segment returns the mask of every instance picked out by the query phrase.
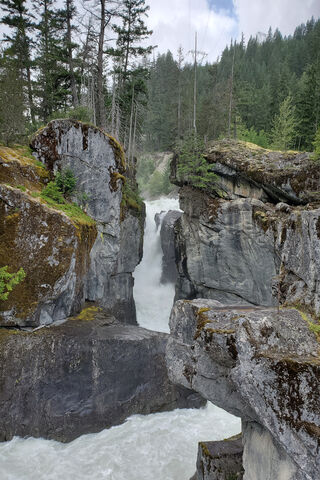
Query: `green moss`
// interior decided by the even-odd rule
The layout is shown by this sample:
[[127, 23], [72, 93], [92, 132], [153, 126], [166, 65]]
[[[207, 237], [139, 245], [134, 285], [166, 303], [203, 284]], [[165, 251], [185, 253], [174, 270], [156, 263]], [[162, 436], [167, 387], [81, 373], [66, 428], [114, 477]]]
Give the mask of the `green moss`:
[[26, 191], [26, 187], [22, 185], [18, 185], [17, 188], [24, 192]]
[[118, 165], [123, 173], [126, 169], [126, 167], [125, 156], [123, 148], [119, 142], [113, 137], [103, 132], [109, 139], [110, 146], [112, 147], [115, 156], [118, 162]]
[[87, 321], [91, 321], [95, 320], [96, 316], [97, 313], [102, 312], [102, 308], [95, 306], [90, 306], [92, 307], [87, 307], [83, 309], [80, 313], [80, 314], [75, 317], [72, 317], [72, 319], [76, 320]]
[[205, 442], [199, 442], [199, 446], [200, 446], [204, 455], [209, 458], [213, 458], [209, 451], [209, 450]]
[[138, 192], [133, 189], [129, 184], [129, 182], [127, 182], [123, 185], [122, 189], [121, 212], [121, 220], [124, 221], [126, 210], [130, 209], [134, 215], [140, 217], [144, 210], [144, 203]]
[[117, 191], [119, 187], [118, 182], [118, 180], [121, 180], [123, 185], [126, 183], [126, 179], [124, 175], [123, 175], [118, 172], [111, 172], [110, 175], [110, 186], [112, 191]]
[[194, 336], [194, 340], [196, 340], [201, 334], [201, 332], [206, 324], [209, 323], [210, 323], [210, 319], [204, 314], [209, 311], [210, 311], [210, 308], [202, 307], [204, 308], [199, 308], [196, 314], [197, 322], [197, 328], [196, 332]]
[[74, 203], [70, 203], [65, 200], [62, 204], [56, 202], [52, 199], [41, 194], [41, 200], [48, 206], [57, 210], [63, 211], [69, 218], [80, 224], [95, 225], [95, 220], [86, 214], [79, 206]]

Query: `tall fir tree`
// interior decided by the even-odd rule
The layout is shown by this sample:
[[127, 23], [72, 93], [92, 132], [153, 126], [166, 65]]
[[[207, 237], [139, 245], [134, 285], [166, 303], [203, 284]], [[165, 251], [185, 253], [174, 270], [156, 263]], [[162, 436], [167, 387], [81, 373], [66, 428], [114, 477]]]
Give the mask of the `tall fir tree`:
[[19, 72], [20, 78], [25, 90], [28, 101], [28, 107], [32, 123], [35, 124], [35, 108], [32, 75], [32, 71], [33, 63], [31, 57], [32, 42], [31, 35], [34, 28], [34, 17], [28, 9], [26, 0], [0, 0], [0, 6], [2, 7], [4, 14], [1, 18], [1, 23], [10, 28], [12, 35], [4, 34], [4, 41], [7, 46], [5, 51], [7, 55], [10, 55], [16, 64], [16, 71]]

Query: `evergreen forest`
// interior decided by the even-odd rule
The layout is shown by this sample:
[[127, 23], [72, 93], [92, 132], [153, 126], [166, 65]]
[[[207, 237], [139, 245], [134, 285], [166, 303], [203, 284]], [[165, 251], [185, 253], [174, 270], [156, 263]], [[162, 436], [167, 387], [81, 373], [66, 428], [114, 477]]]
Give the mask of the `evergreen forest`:
[[320, 121], [320, 20], [312, 19], [296, 28], [292, 36], [283, 36], [279, 30], [269, 32], [262, 38], [252, 37], [231, 42], [214, 63], [193, 62], [183, 49], [156, 55], [154, 46], [148, 44], [149, 32], [146, 23], [149, 8], [143, 0], [131, 0], [105, 1], [85, 0], [81, 9], [77, 9], [74, 0], [64, 0], [63, 4], [52, 0], [35, 0], [32, 4], [23, 0], [0, 0], [2, 26], [5, 32], [1, 44], [0, 69], [0, 139], [4, 144], [27, 143], [29, 136], [53, 118], [72, 118], [92, 123], [108, 131], [123, 143], [129, 160], [141, 152], [164, 151], [172, 150], [188, 134], [195, 131], [203, 142], [227, 136], [249, 141], [268, 148], [312, 151]]

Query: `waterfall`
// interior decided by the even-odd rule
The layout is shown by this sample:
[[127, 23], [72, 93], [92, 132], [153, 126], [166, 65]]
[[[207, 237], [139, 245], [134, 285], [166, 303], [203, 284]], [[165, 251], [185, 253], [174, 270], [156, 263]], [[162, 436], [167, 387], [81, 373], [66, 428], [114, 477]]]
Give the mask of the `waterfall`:
[[[184, 409], [148, 415], [133, 415], [123, 424], [95, 434], [84, 435], [68, 444], [62, 444], [56, 441], [31, 438], [24, 439], [16, 438], [8, 442], [0, 444], [0, 480], [7, 480], [92, 480], [173, 480], [188, 480], [196, 470], [197, 441], [219, 440], [240, 432], [240, 420], [209, 403], [207, 407], [200, 409]], [[168, 331], [168, 319], [174, 295], [174, 285], [160, 285], [161, 263], [161, 254], [159, 234], [156, 230], [153, 218], [155, 213], [163, 210], [176, 209], [178, 205], [176, 200], [168, 199], [160, 199], [153, 202], [148, 202], [144, 252], [144, 259], [135, 272], [135, 285], [134, 292], [136, 300], [138, 321], [141, 326], [160, 331]]]
[[160, 242], [160, 225], [157, 230], [154, 218], [155, 214], [162, 211], [175, 210], [179, 209], [178, 199], [162, 198], [153, 201], [146, 202], [146, 220], [144, 240], [144, 255], [141, 263], [136, 269], [134, 273], [135, 280], [134, 295], [137, 312], [137, 318], [139, 325], [145, 328], [157, 331], [169, 332], [168, 321], [173, 301], [174, 293], [174, 284], [170, 284], [160, 285], [162, 253]]

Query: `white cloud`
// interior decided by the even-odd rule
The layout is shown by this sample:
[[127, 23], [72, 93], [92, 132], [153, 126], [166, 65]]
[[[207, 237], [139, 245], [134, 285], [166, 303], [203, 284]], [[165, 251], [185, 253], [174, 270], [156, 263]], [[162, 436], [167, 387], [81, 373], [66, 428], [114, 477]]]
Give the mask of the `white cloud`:
[[[198, 49], [207, 52], [209, 61], [215, 61], [226, 45], [230, 44], [231, 38], [240, 39], [243, 31], [246, 42], [252, 34], [254, 36], [259, 32], [267, 33], [271, 25], [273, 31], [278, 27], [283, 35], [292, 34], [296, 26], [310, 19], [312, 15], [316, 18], [320, 17], [320, 0], [233, 0], [234, 6], [233, 16], [227, 9], [215, 11], [209, 9], [209, 0], [147, 0], [146, 4], [150, 5], [148, 25], [154, 32], [147, 42], [149, 44], [158, 45], [158, 52], [163, 53], [169, 50], [175, 55], [179, 46], [183, 47], [185, 54], [194, 48], [194, 33], [198, 31]], [[215, 4], [215, 0], [210, 0], [211, 4]], [[192, 60], [191, 54], [186, 59]], [[220, 7], [223, 3], [219, 0]]]
[[249, 39], [250, 35], [254, 36], [259, 32], [267, 33], [271, 25], [273, 32], [277, 27], [283, 35], [293, 34], [295, 27], [305, 22], [313, 16], [317, 19], [320, 15], [320, 4], [319, 0], [234, 0], [235, 9], [238, 19], [238, 28], [239, 36], [244, 33], [246, 41]]
[[[198, 31], [198, 49], [204, 51], [208, 54], [207, 60], [214, 61], [224, 48], [226, 44], [230, 42], [231, 37], [236, 35], [237, 31], [236, 19], [229, 16], [226, 11], [214, 12], [210, 10], [206, 0], [150, 0], [146, 3], [150, 4], [149, 18], [147, 23], [154, 32], [149, 42], [154, 45], [158, 45], [158, 52], [163, 53], [169, 50], [175, 55], [181, 44], [185, 53], [194, 48], [194, 39], [195, 31]], [[192, 57], [188, 56], [190, 62]]]

